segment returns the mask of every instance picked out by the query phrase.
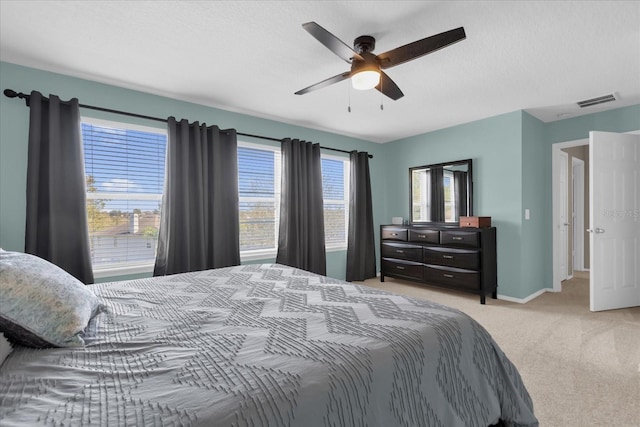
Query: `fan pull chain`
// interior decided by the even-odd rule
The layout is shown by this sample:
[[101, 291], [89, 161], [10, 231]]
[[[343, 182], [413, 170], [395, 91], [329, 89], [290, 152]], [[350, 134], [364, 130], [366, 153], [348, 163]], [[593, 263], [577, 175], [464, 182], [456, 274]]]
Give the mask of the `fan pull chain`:
[[348, 112], [351, 113], [351, 85], [349, 85], [348, 88]]
[[382, 78], [380, 81], [380, 92], [379, 90], [380, 96], [380, 110], [383, 111], [383, 95], [382, 88], [383, 90], [382, 83]]

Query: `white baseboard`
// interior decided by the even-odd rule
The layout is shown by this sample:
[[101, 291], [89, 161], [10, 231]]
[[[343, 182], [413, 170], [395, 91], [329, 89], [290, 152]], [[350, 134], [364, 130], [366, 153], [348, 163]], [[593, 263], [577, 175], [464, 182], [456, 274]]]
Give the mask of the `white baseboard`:
[[504, 295], [500, 295], [500, 294], [497, 295], [498, 299], [517, 303], [524, 304], [530, 301], [547, 292], [553, 292], [555, 291], [551, 288], [546, 288], [538, 291], [524, 298], [516, 298]]
[[[544, 288], [524, 298], [516, 298], [504, 295], [497, 294], [497, 298], [503, 300], [517, 303], [524, 304], [530, 301], [547, 292], [556, 292], [551, 288]], [[378, 280], [381, 274], [377, 273]], [[437, 287], [434, 289], [438, 289]], [[401, 280], [403, 279], [398, 279]]]

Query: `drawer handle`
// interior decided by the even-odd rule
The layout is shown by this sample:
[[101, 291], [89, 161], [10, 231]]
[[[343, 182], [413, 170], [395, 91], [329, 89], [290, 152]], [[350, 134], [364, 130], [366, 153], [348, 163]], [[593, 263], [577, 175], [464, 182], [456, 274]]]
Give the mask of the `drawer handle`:
[[400, 266], [396, 266], [397, 269], [401, 270], [405, 270], [405, 267]]
[[399, 253], [404, 253], [404, 251], [402, 250], [397, 249], [396, 252]]
[[444, 277], [450, 278], [454, 278], [454, 275], [448, 274], [443, 274]]
[[418, 237], [421, 238], [426, 238], [426, 235], [422, 234], [419, 234]]
[[443, 258], [448, 259], [453, 259], [454, 257], [450, 255], [443, 255]]
[[463, 237], [454, 236], [453, 235], [452, 240], [463, 240]]
[[398, 233], [389, 233], [393, 236], [398, 236]]

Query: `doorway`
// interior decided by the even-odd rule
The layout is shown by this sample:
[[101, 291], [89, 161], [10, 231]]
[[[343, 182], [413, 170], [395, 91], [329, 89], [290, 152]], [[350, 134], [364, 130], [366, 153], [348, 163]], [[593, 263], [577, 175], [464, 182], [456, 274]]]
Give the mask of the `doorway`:
[[583, 272], [588, 271], [589, 249], [589, 240], [586, 236], [586, 228], [584, 224], [588, 224], [589, 186], [588, 188], [589, 143], [588, 139], [577, 140], [553, 144], [552, 151], [553, 229], [553, 292], [560, 292], [562, 288], [562, 281], [573, 278], [574, 272], [584, 277]]
[[588, 206], [589, 202], [586, 197], [585, 188], [588, 184], [585, 179], [588, 175], [585, 171], [585, 166], [589, 159], [587, 150], [585, 158], [572, 157], [572, 198], [571, 196], [572, 204], [572, 242], [573, 250], [571, 254], [574, 277], [576, 272], [586, 272], [588, 264], [587, 258], [589, 252], [588, 243], [588, 238], [586, 230], [585, 212], [589, 211]]
[[[589, 150], [589, 139], [577, 140], [552, 144], [552, 201], [553, 267], [553, 292], [560, 292], [562, 289], [562, 281], [568, 278], [568, 274], [561, 269], [562, 249], [559, 230], [560, 222], [560, 191], [559, 187], [560, 177], [560, 164], [563, 153], [578, 149]], [[590, 187], [591, 183], [589, 179], [585, 177], [583, 190], [584, 198], [584, 205], [583, 230], [585, 230], [590, 222], [589, 195], [591, 191]], [[590, 238], [590, 234], [584, 234], [584, 238], [582, 246], [584, 249], [583, 258], [584, 262], [583, 267], [584, 272], [591, 271], [591, 263], [593, 260], [590, 253], [591, 249], [589, 244]], [[589, 157], [586, 157], [583, 174], [586, 177], [590, 175]], [[625, 133], [640, 135], [640, 130], [632, 131]], [[576, 263], [576, 273], [578, 270], [579, 263]], [[584, 276], [581, 272], [579, 276]], [[572, 162], [568, 165], [574, 165]], [[573, 169], [569, 166], [568, 169]]]

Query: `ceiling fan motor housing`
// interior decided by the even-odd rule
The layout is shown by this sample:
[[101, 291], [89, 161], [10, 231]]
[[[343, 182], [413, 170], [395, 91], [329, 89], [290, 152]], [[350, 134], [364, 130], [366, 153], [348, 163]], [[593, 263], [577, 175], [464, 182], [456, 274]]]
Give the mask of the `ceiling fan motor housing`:
[[367, 35], [362, 36], [358, 37], [354, 40], [354, 49], [357, 53], [361, 54], [367, 52], [372, 52], [375, 48], [375, 38]]

